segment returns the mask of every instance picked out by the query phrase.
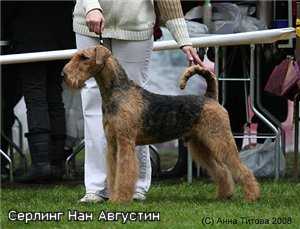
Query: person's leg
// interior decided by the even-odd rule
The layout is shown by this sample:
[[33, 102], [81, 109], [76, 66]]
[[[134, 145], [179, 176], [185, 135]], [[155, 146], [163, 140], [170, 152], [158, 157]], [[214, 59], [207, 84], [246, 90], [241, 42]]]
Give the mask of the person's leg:
[[[244, 82], [226, 82], [226, 101], [225, 108], [228, 110], [231, 126], [233, 133], [244, 133], [244, 125], [246, 122], [246, 111], [244, 91]], [[248, 50], [241, 51], [246, 47], [231, 47], [226, 49], [226, 76], [233, 78], [243, 78], [244, 73], [243, 64], [244, 61], [247, 61], [247, 58], [239, 58]], [[239, 151], [242, 147], [243, 139], [235, 139]], [[221, 93], [222, 88], [220, 88]]]
[[[85, 87], [81, 90], [83, 113], [84, 113], [85, 135], [85, 185], [87, 195], [81, 199], [84, 202], [95, 201], [99, 200], [92, 194], [97, 194], [101, 196], [107, 197], [106, 188], [106, 154], [105, 150], [106, 146], [106, 141], [102, 125], [101, 98], [98, 86], [93, 78], [86, 82]], [[105, 46], [112, 49], [113, 54], [122, 64], [130, 76], [132, 78], [141, 85], [145, 84], [148, 78], [146, 73], [152, 49], [153, 41], [141, 42], [135, 42], [121, 41], [105, 39]], [[151, 183], [151, 167], [149, 151], [147, 145], [142, 147], [137, 147], [139, 152], [140, 178], [138, 181], [136, 191], [136, 199], [144, 199], [144, 193], [148, 191]], [[82, 49], [99, 44], [99, 40], [97, 39], [76, 34], [76, 38], [77, 48]], [[141, 54], [135, 56], [127, 54], [132, 52], [133, 49]], [[136, 72], [138, 69], [138, 75]]]
[[20, 182], [32, 182], [49, 178], [51, 174], [48, 155], [49, 151], [50, 137], [49, 139], [50, 126], [46, 93], [46, 68], [44, 63], [35, 63], [33, 64], [25, 64], [19, 67], [19, 76], [22, 82], [22, 87], [26, 105], [27, 111], [28, 132], [26, 135], [28, 142], [32, 161], [31, 168], [26, 175], [17, 179]]
[[[143, 88], [148, 81], [148, 70], [153, 44], [153, 40], [139, 41], [127, 41], [117, 40], [113, 39], [111, 45], [113, 54], [124, 68], [129, 78], [133, 80]], [[136, 150], [138, 154], [139, 166], [139, 178], [136, 185], [135, 199], [145, 199], [144, 194], [149, 190], [151, 182], [151, 164], [150, 159], [149, 146], [137, 146]]]
[[[105, 154], [106, 142], [102, 122], [101, 95], [95, 79], [91, 77], [86, 83], [81, 91], [82, 105], [84, 120], [85, 153], [84, 176], [84, 180], [86, 191], [86, 195], [81, 200], [81, 202], [94, 202], [101, 201], [101, 198], [99, 198], [95, 195], [107, 197], [106, 188], [106, 152]], [[97, 45], [99, 41], [96, 39], [76, 34], [76, 40], [77, 48], [82, 49]]]
[[52, 167], [53, 175], [58, 179], [62, 178], [64, 171], [64, 162], [66, 158], [64, 150], [65, 140], [65, 134], [66, 130], [65, 125], [65, 110], [64, 105], [62, 99], [62, 78], [60, 74], [65, 62], [59, 61], [53, 61], [48, 63], [47, 64], [47, 99], [49, 111], [50, 125], [51, 130], [50, 134], [51, 140], [51, 151], [49, 155], [51, 167]]

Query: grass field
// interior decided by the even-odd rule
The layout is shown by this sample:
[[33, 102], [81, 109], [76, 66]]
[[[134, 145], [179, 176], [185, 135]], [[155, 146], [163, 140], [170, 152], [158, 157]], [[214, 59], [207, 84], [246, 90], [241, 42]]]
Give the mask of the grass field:
[[[129, 205], [117, 205], [106, 202], [99, 204], [87, 204], [83, 205], [76, 202], [84, 192], [83, 185], [79, 184], [50, 185], [12, 186], [7, 185], [2, 187], [1, 202], [1, 224], [2, 228], [77, 228], [190, 228], [203, 228], [205, 223], [213, 223], [213, 227], [224, 228], [261, 228], [262, 225], [257, 223], [266, 223], [264, 227], [269, 228], [300, 228], [300, 183], [287, 180], [277, 182], [269, 181], [261, 181], [262, 199], [255, 203], [248, 203], [243, 200], [240, 188], [238, 188], [235, 195], [232, 200], [226, 201], [221, 201], [215, 200], [214, 195], [215, 187], [212, 183], [205, 181], [195, 181], [190, 186], [183, 180], [178, 180], [174, 181], [164, 181], [154, 182], [145, 202], [135, 202]], [[99, 216], [101, 212], [124, 212], [124, 214], [132, 212], [160, 212], [160, 221], [134, 221], [123, 224], [121, 218], [117, 221], [103, 222], [105, 217], [98, 221]], [[52, 221], [43, 221], [41, 222], [31, 221], [27, 224], [23, 221], [9, 221], [8, 216], [10, 211], [25, 212], [63, 212], [64, 214], [58, 222]], [[76, 210], [81, 214], [84, 212], [91, 212], [93, 216], [93, 220], [84, 222], [74, 221], [68, 221], [68, 209], [72, 212]], [[22, 220], [22, 214], [18, 216]], [[16, 218], [13, 213], [11, 217]]]

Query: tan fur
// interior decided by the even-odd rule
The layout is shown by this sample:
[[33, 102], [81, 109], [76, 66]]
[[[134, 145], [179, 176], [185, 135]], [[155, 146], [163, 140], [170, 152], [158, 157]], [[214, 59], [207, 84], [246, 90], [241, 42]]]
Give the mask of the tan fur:
[[259, 198], [260, 194], [259, 186], [253, 174], [246, 166], [242, 164], [239, 158], [239, 154], [230, 128], [230, 124], [228, 115], [225, 109], [214, 101], [210, 99], [204, 106], [202, 113], [197, 122], [194, 126], [191, 140], [189, 141], [188, 146], [195, 160], [202, 166], [207, 169], [209, 173], [215, 180], [218, 188], [217, 195], [220, 199], [225, 199], [231, 197], [233, 193], [234, 184], [233, 180], [236, 182], [241, 184], [245, 194], [245, 199], [249, 201], [254, 201]]
[[204, 68], [199, 65], [193, 65], [185, 69], [180, 78], [180, 88], [183, 89], [186, 87], [187, 82], [189, 79], [190, 78], [197, 73], [201, 75], [209, 82], [208, 85], [207, 90], [205, 95], [216, 100], [218, 100], [218, 82], [216, 77], [214, 73], [213, 73], [207, 69]]
[[[127, 76], [124, 78], [124, 73], [117, 62], [111, 55], [109, 50], [101, 46], [77, 52], [64, 69], [66, 83], [73, 88], [78, 88], [83, 86], [85, 81], [93, 75], [99, 86], [105, 110], [103, 117], [103, 124], [108, 146], [107, 152], [108, 176], [108, 188], [110, 195], [110, 201], [120, 203], [128, 202], [132, 200], [136, 183], [138, 176], [138, 163], [135, 151], [135, 145], [153, 143], [154, 137], [150, 136], [143, 132], [144, 126], [142, 115], [145, 108], [145, 103], [141, 94], [141, 89], [133, 83], [129, 82], [126, 91], [122, 89], [123, 83]], [[203, 108], [190, 130], [182, 136], [187, 140], [188, 149], [195, 161], [208, 170], [209, 173], [215, 181], [217, 186], [217, 197], [221, 199], [228, 199], [233, 195], [235, 182], [241, 184], [245, 194], [245, 199], [249, 201], [254, 201], [258, 199], [260, 195], [260, 191], [258, 183], [252, 173], [246, 166], [242, 164], [239, 158], [239, 154], [230, 128], [229, 118], [226, 111], [217, 101], [217, 80], [213, 74], [200, 66], [194, 66], [186, 69], [181, 78], [181, 87], [184, 88], [188, 79], [195, 73], [202, 73], [208, 82], [207, 98], [204, 103]], [[111, 102], [112, 98], [119, 102], [117, 107]], [[160, 130], [156, 130], [158, 134]]]

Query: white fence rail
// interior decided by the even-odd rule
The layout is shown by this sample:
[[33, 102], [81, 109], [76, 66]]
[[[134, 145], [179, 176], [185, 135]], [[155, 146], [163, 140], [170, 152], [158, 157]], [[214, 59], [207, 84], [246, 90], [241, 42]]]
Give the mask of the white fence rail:
[[[295, 37], [295, 29], [291, 27], [291, 28], [276, 29], [264, 30], [252, 32], [239, 33], [235, 34], [217, 35], [210, 35], [197, 38], [192, 38], [192, 42], [195, 47], [202, 47], [225, 46], [255, 44], [272, 43], [279, 40], [286, 40]], [[0, 56], [0, 64], [9, 64], [24, 63], [42, 61], [46, 61], [66, 59], [70, 58], [76, 51], [76, 49], [68, 49], [70, 50], [51, 51], [19, 54], [3, 55]], [[168, 41], [159, 41], [154, 43], [153, 51], [156, 51], [174, 49], [178, 49], [178, 46], [174, 40]]]

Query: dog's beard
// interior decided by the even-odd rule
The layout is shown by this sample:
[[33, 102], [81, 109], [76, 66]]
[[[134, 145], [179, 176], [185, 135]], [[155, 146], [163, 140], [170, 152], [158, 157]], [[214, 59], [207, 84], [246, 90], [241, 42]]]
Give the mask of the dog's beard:
[[85, 81], [81, 80], [77, 78], [69, 78], [65, 79], [66, 84], [71, 88], [74, 89], [79, 89], [85, 86]]

